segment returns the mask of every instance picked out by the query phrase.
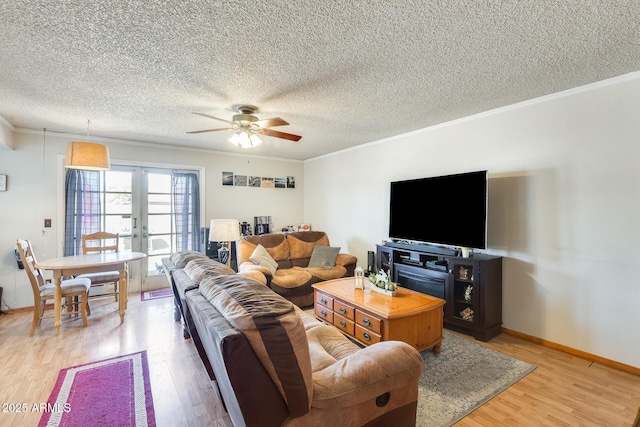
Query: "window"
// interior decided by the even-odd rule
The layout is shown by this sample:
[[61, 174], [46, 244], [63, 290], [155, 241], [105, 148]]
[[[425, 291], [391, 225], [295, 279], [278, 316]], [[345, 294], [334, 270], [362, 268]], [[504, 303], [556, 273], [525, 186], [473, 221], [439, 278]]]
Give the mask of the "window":
[[102, 230], [120, 234], [120, 251], [140, 251], [148, 255], [143, 261], [146, 277], [163, 273], [161, 259], [179, 250], [200, 250], [200, 210], [198, 173], [193, 171], [176, 172], [169, 169], [114, 166], [111, 170], [99, 172], [67, 169], [66, 184], [66, 206], [65, 255], [72, 255], [81, 253], [81, 235]]

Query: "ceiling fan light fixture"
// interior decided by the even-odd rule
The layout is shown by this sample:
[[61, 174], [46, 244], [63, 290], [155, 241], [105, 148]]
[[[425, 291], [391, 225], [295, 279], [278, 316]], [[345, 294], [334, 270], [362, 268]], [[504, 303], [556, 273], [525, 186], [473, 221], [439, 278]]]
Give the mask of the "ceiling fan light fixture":
[[232, 135], [229, 141], [236, 146], [247, 149], [255, 147], [261, 144], [262, 142], [257, 136], [249, 130], [243, 130], [238, 131]]
[[251, 133], [250, 139], [252, 148], [253, 147], [255, 147], [261, 144], [262, 142], [262, 140], [258, 138], [257, 134]]
[[263, 142], [257, 135], [265, 135], [275, 138], [279, 138], [295, 142], [299, 141], [303, 137], [296, 135], [271, 129], [272, 127], [285, 126], [290, 124], [281, 118], [275, 117], [261, 120], [252, 114], [257, 111], [257, 107], [250, 105], [239, 104], [232, 107], [239, 114], [235, 114], [231, 120], [215, 117], [204, 113], [192, 112], [195, 114], [222, 122], [227, 123], [227, 127], [200, 130], [186, 132], [189, 134], [197, 134], [209, 132], [226, 131], [234, 131], [233, 135], [228, 140], [237, 147], [241, 147], [247, 149], [256, 147]]

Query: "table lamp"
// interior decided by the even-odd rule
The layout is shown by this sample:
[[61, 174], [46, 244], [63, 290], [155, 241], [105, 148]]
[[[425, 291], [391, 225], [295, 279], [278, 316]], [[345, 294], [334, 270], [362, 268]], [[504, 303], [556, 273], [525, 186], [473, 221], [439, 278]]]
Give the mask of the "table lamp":
[[209, 241], [216, 242], [221, 246], [218, 250], [218, 257], [220, 262], [228, 266], [230, 265], [230, 250], [228, 244], [230, 242], [240, 240], [239, 221], [235, 219], [212, 219], [210, 225]]

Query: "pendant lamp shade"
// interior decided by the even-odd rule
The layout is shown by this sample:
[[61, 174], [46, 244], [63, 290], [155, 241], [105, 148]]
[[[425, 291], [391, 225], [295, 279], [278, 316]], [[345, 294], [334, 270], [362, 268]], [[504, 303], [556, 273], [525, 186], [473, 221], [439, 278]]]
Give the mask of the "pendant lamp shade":
[[110, 160], [108, 147], [104, 145], [95, 143], [74, 141], [67, 143], [64, 167], [71, 169], [92, 170], [96, 171], [105, 170], [110, 170]]

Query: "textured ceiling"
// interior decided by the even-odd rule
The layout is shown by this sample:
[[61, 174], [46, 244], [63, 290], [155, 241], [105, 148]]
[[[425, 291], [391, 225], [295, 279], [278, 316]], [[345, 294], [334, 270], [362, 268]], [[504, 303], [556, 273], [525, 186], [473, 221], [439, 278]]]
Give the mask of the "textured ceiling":
[[86, 133], [86, 119], [91, 119], [90, 135], [245, 153], [228, 142], [229, 132], [188, 135], [187, 131], [219, 127], [225, 124], [190, 113], [199, 112], [230, 119], [233, 104], [247, 103], [259, 106], [258, 118], [282, 117], [291, 124], [275, 129], [304, 136], [298, 143], [268, 137], [250, 154], [295, 159], [306, 159], [570, 88], [640, 70], [640, 2], [636, 0], [434, 1], [402, 0], [356, 1], [226, 0], [134, 1], [36, 0], [3, 0], [0, 4], [0, 115], [15, 127], [74, 133]]

